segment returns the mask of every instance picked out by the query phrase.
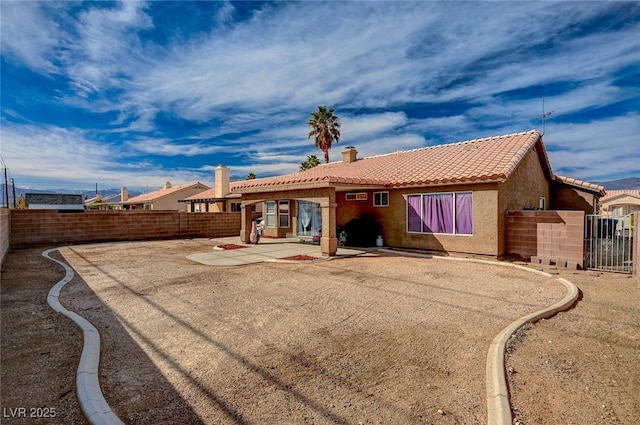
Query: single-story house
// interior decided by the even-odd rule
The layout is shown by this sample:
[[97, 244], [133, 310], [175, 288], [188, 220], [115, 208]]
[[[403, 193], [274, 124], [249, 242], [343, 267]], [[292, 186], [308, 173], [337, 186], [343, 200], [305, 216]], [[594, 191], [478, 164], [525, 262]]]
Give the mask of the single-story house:
[[505, 253], [505, 218], [507, 210], [538, 209], [574, 209], [573, 201], [565, 203], [566, 196], [554, 196], [554, 191], [579, 192], [592, 200], [584, 205], [590, 213], [604, 191], [600, 186], [554, 176], [540, 132], [534, 130], [525, 132], [359, 158], [355, 148], [347, 147], [342, 152], [342, 161], [319, 165], [306, 171], [280, 176], [235, 182], [231, 186], [231, 192], [242, 194], [242, 221], [241, 240], [246, 243], [250, 238], [252, 212], [256, 204], [263, 204], [263, 216], [266, 222], [265, 235], [278, 237], [319, 233], [322, 254], [335, 255], [338, 245], [337, 228], [343, 229], [350, 220], [366, 215], [375, 218], [386, 246], [477, 254], [498, 257]]
[[640, 189], [633, 190], [608, 190], [606, 196], [602, 198], [600, 203], [601, 207], [601, 211], [603, 215], [619, 217], [627, 215], [640, 210]]
[[50, 194], [30, 193], [26, 193], [25, 198], [27, 209], [45, 209], [56, 210], [60, 212], [84, 212], [85, 208], [82, 195], [80, 194]]
[[122, 203], [124, 209], [137, 210], [135, 209], [152, 210], [173, 210], [186, 211], [188, 205], [179, 201], [210, 188], [199, 182], [177, 185], [172, 185], [168, 180], [161, 189], [148, 193], [132, 197]]
[[241, 208], [241, 194], [234, 194], [230, 193], [230, 171], [228, 167], [221, 165], [215, 168], [214, 179], [214, 187], [201, 192], [186, 198], [180, 201], [187, 204], [187, 212], [240, 212]]
[[99, 194], [91, 198], [85, 199], [85, 203], [87, 210], [110, 210], [121, 209], [121, 194], [115, 194], [104, 196]]
[[129, 199], [129, 193], [127, 187], [122, 187], [120, 193], [106, 196], [99, 195], [99, 194], [92, 198], [85, 199], [85, 205], [88, 210], [123, 210], [123, 203]]

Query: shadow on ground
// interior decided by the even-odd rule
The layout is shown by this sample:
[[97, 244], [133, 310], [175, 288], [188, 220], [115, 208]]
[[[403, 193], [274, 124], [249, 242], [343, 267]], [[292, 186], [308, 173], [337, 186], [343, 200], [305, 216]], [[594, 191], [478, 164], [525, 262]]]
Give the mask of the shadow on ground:
[[[40, 256], [44, 248], [9, 252], [5, 258], [2, 269], [1, 298], [2, 339], [1, 343], [2, 380], [1, 384], [2, 424], [40, 424], [88, 424], [80, 409], [75, 390], [75, 376], [82, 347], [82, 332], [72, 321], [52, 310], [46, 302], [49, 289], [65, 275], [60, 266]], [[105, 306], [82, 279], [77, 276], [62, 290], [60, 300], [64, 307], [79, 314], [94, 324], [101, 333], [100, 385], [107, 401], [116, 414], [126, 423], [156, 424], [161, 417], [163, 423], [188, 424], [202, 424], [202, 421], [129, 334], [109, 308]], [[63, 257], [56, 251], [51, 256], [63, 261]], [[31, 416], [41, 416], [49, 411], [49, 418]], [[14, 409], [25, 408], [25, 412]]]

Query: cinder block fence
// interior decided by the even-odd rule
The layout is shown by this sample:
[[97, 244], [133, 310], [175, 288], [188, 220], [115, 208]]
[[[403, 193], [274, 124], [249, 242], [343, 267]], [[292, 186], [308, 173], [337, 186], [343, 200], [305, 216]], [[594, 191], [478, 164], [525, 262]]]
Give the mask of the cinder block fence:
[[529, 211], [508, 211], [506, 219], [506, 246], [507, 254], [521, 260], [530, 261], [532, 257], [540, 257], [550, 259], [570, 261], [576, 263], [581, 269], [583, 265], [584, 227], [585, 214], [583, 211], [539, 211], [535, 210]]
[[7, 208], [0, 208], [0, 267], [9, 248], [10, 238], [11, 225], [10, 227], [10, 210]]
[[205, 237], [223, 237], [240, 235], [240, 212], [220, 213], [189, 213], [174, 211], [101, 211], [78, 213], [59, 213], [53, 210], [10, 210], [10, 248], [18, 248], [46, 244], [60, 244], [117, 241]]

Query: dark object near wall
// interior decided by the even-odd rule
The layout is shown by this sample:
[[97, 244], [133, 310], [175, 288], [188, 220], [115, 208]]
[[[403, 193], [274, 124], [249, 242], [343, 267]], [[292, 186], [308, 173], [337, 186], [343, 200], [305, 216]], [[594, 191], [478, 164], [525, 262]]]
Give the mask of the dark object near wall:
[[371, 247], [375, 246], [377, 236], [380, 235], [380, 226], [372, 215], [366, 214], [359, 218], [353, 219], [346, 223], [344, 230], [347, 235], [346, 245], [357, 247]]

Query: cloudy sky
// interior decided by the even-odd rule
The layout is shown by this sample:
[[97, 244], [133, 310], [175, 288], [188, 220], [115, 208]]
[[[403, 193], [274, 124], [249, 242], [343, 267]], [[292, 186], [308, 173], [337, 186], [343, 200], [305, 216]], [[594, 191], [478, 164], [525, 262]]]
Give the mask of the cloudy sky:
[[18, 187], [82, 189], [124, 187], [155, 190], [168, 180], [175, 184], [196, 181], [211, 185], [216, 164], [228, 164], [235, 180], [252, 172], [261, 177], [296, 171], [301, 161], [310, 153], [323, 157], [307, 137], [309, 113], [320, 105], [332, 106], [342, 121], [342, 138], [330, 154], [337, 161], [342, 146], [355, 145], [362, 156], [542, 128], [543, 98], [547, 117], [544, 139], [554, 172], [594, 182], [640, 175], [640, 2], [366, 2], [63, 2], [1, 1], [1, 155]]

